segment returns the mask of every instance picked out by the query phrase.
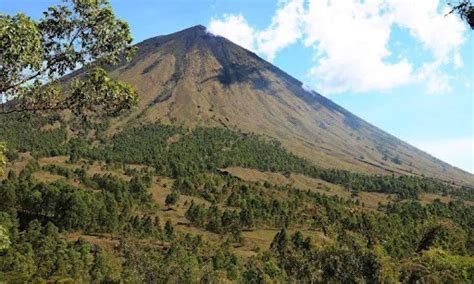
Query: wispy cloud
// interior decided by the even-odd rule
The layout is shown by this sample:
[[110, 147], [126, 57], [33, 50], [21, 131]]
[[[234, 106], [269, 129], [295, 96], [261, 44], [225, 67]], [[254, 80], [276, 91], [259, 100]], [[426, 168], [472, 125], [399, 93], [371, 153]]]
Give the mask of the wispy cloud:
[[303, 4], [303, 0], [295, 0], [286, 2], [280, 2], [280, 8], [276, 10], [269, 27], [263, 30], [259, 30], [253, 29], [242, 15], [224, 14], [220, 19], [212, 19], [207, 27], [211, 33], [223, 36], [243, 47], [250, 49], [264, 55], [269, 61], [273, 60], [278, 51], [294, 43], [302, 37], [302, 26], [301, 17], [304, 13]]
[[362, 92], [373, 90], [383, 90], [406, 84], [411, 80], [413, 68], [406, 58], [402, 58], [395, 62], [388, 62], [384, 60], [391, 54], [387, 47], [391, 30], [391, 18], [389, 13], [383, 11], [379, 1], [367, 1], [363, 2], [348, 0], [333, 1], [311, 0], [309, 4], [305, 17], [305, 44], [314, 49], [318, 56], [315, 66], [309, 72], [324, 92], [333, 93], [338, 93], [347, 91]]
[[213, 19], [208, 26], [208, 30], [210, 33], [223, 36], [232, 41], [247, 49], [251, 50], [255, 50], [255, 32], [253, 28], [249, 25], [244, 17], [241, 15], [224, 14], [221, 20]]

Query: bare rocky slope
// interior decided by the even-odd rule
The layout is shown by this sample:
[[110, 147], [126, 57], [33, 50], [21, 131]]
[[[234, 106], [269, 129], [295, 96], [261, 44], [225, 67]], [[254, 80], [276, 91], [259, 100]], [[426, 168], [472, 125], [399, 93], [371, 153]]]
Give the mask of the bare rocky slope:
[[212, 127], [217, 126], [260, 134], [280, 140], [287, 149], [323, 167], [339, 168], [368, 173], [422, 174], [461, 184], [474, 185], [474, 176], [433, 157], [422, 151], [373, 126], [316, 92], [309, 92], [302, 87], [302, 83], [256, 55], [224, 38], [207, 33], [204, 26], [196, 26], [173, 34], [151, 38], [138, 44], [138, 50], [132, 61], [109, 68], [111, 75], [135, 86], [140, 98], [139, 107], [130, 114], [115, 120], [109, 133], [138, 124], [156, 122], [181, 125], [187, 127], [205, 126]]

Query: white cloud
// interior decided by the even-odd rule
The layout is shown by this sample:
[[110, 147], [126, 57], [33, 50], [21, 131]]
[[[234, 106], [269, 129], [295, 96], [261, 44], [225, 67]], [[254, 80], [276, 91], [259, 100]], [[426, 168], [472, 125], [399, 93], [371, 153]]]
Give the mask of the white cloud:
[[208, 31], [214, 34], [222, 36], [236, 43], [245, 48], [250, 50], [254, 50], [255, 39], [254, 32], [253, 28], [250, 26], [242, 15], [233, 15], [225, 14], [221, 20], [216, 19], [212, 19], [208, 27]]
[[447, 61], [450, 57], [455, 56], [456, 49], [465, 41], [463, 34], [466, 28], [460, 19], [452, 13], [448, 15], [449, 11], [447, 6], [443, 7], [439, 12], [439, 0], [389, 0], [387, 1], [391, 11], [394, 23], [408, 29], [412, 35], [424, 45], [423, 46], [432, 52], [436, 60]]
[[292, 0], [294, 1], [282, 2], [280, 3], [280, 7], [276, 12], [272, 19], [270, 27], [256, 35], [258, 51], [262, 53], [271, 61], [272, 61], [278, 51], [287, 46], [296, 42], [302, 36], [301, 19], [304, 13], [303, 4], [303, 0]]
[[453, 59], [453, 63], [455, 68], [458, 69], [463, 67], [463, 64], [462, 59], [459, 52], [456, 52]]
[[432, 62], [425, 62], [417, 71], [415, 75], [416, 81], [425, 83], [428, 93], [439, 93], [451, 91], [450, 84], [451, 76], [441, 71], [442, 66], [446, 64], [452, 63], [454, 68], [458, 69], [462, 67], [463, 63], [459, 53], [459, 48], [465, 42], [464, 34], [466, 27], [458, 17], [453, 14], [449, 14], [449, 10], [447, 6], [441, 7], [438, 0], [419, 0], [415, 1], [405, 0], [388, 0], [388, 5], [393, 17], [393, 22], [398, 25], [409, 30], [411, 35], [417, 40], [423, 44], [424, 48], [431, 52], [434, 58]]
[[223, 36], [236, 43], [246, 48], [264, 55], [268, 60], [272, 61], [278, 51], [287, 46], [296, 42], [302, 35], [301, 22], [300, 20], [303, 14], [303, 0], [293, 0], [289, 1], [284, 1], [280, 2], [279, 7], [272, 19], [271, 25], [266, 29], [259, 31], [253, 30], [242, 15], [232, 15], [226, 14], [220, 19], [212, 19], [209, 24], [209, 30], [211, 33]]
[[368, 1], [362, 2], [350, 0], [327, 1], [323, 0], [311, 0], [309, 4], [305, 20], [305, 44], [314, 48], [318, 54], [317, 65], [309, 71], [323, 92], [336, 93], [347, 91], [363, 92], [371, 90], [378, 90], [387, 89], [409, 83], [412, 75], [412, 66], [404, 57], [393, 63], [389, 63], [385, 60], [390, 54], [387, 45], [390, 37], [391, 27], [390, 15], [380, 11], [384, 8], [376, 1]]
[[[309, 82], [323, 93], [362, 92], [384, 90], [414, 83], [425, 84], [429, 93], [448, 91], [451, 78], [448, 74], [443, 73], [441, 67], [449, 63], [459, 69], [463, 63], [458, 51], [465, 40], [466, 27], [456, 15], [447, 15], [447, 8], [440, 7], [440, 0], [364, 0], [339, 0], [335, 1], [321, 0], [281, 0], [268, 28], [260, 30], [252, 28], [242, 15], [225, 15], [220, 19], [212, 19], [209, 26], [211, 32], [225, 37], [272, 60], [280, 50], [298, 41], [302, 41], [306, 46], [314, 50], [314, 65], [308, 72]], [[432, 56], [433, 60], [415, 64], [401, 54], [392, 55], [389, 49], [390, 37], [394, 24], [407, 29], [413, 38], [414, 42], [418, 41]]]
[[449, 82], [450, 82], [451, 76], [440, 71], [441, 61], [433, 61], [435, 62], [427, 63], [423, 64], [419, 69], [416, 75], [416, 81], [422, 82], [426, 85], [426, 89], [429, 94], [436, 94], [449, 92], [451, 89]]
[[423, 141], [412, 141], [411, 144], [423, 150], [440, 159], [469, 172], [474, 173], [474, 138], [460, 138], [456, 139], [451, 139]]

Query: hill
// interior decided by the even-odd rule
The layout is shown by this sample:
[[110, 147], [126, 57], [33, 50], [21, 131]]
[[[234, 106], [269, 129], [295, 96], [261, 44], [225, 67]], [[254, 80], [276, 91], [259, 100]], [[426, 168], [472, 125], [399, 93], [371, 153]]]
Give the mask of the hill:
[[137, 44], [138, 50], [132, 61], [109, 68], [111, 75], [134, 86], [138, 92], [140, 99], [139, 107], [131, 114], [114, 121], [110, 133], [135, 125], [156, 122], [191, 127], [223, 127], [261, 134], [278, 139], [286, 149], [319, 165], [328, 168], [338, 168], [367, 173], [387, 173], [424, 175], [464, 184], [474, 185], [474, 176], [433, 157], [362, 120], [318, 93], [306, 90], [299, 81], [259, 57], [222, 37], [212, 35], [202, 26], [196, 26], [173, 34], [152, 38]]

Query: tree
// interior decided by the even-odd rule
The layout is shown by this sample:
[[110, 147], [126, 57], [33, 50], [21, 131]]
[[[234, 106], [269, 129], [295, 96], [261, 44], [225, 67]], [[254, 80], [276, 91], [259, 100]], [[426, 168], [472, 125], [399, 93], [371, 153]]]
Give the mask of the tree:
[[241, 224], [246, 227], [249, 228], [253, 227], [255, 220], [254, 216], [253, 211], [250, 210], [246, 208], [245, 208], [240, 212], [239, 216]]
[[[10, 98], [11, 102], [2, 104], [2, 114], [16, 112], [67, 109], [73, 110], [76, 114], [101, 110], [108, 114], [115, 114], [136, 104], [137, 98], [135, 91], [129, 86], [121, 82], [110, 79], [100, 66], [116, 63], [124, 59], [130, 59], [135, 49], [131, 45], [132, 40], [127, 23], [115, 18], [111, 7], [107, 0], [67, 0], [64, 4], [48, 8], [43, 14], [43, 18], [36, 21], [21, 13], [13, 16], [0, 14], [0, 58], [2, 58], [0, 68], [0, 93], [3, 99]], [[77, 79], [67, 84], [59, 84], [58, 79], [79, 67], [84, 67], [82, 80]]]
[[458, 2], [454, 4], [455, 3], [449, 3], [449, 4], [452, 8], [452, 9], [449, 13], [449, 14], [456, 13], [464, 20], [468, 23], [472, 30], [473, 28], [474, 30], [474, 6], [471, 2], [470, 0], [462, 0]]
[[175, 205], [179, 199], [180, 195], [178, 191], [174, 190], [169, 194], [167, 195], [165, 201], [165, 205], [168, 206]]
[[5, 145], [2, 143], [0, 143], [0, 176], [4, 175], [3, 174], [3, 169], [6, 163], [5, 154]]
[[99, 247], [90, 273], [92, 277], [95, 281], [93, 282], [102, 283], [111, 283], [118, 282], [120, 277], [120, 273], [119, 271], [121, 267], [119, 263], [115, 263], [113, 258], [108, 252], [103, 249]]
[[130, 182], [130, 191], [133, 197], [138, 200], [142, 202], [146, 202], [150, 199], [150, 195], [148, 191], [147, 185], [145, 183], [142, 178], [134, 177]]
[[287, 232], [285, 228], [282, 228], [275, 236], [270, 246], [271, 249], [281, 254], [284, 254], [289, 242], [288, 240], [288, 236]]
[[[105, 64], [114, 64], [124, 59], [129, 60], [136, 50], [131, 44], [132, 40], [127, 22], [115, 18], [112, 9], [107, 0], [68, 0], [62, 5], [54, 6], [45, 11], [41, 20], [36, 21], [21, 13], [14, 16], [0, 14], [0, 99], [1, 107], [0, 114], [28, 111], [36, 111], [70, 109], [76, 114], [104, 113], [108, 115], [115, 115], [137, 104], [137, 96], [135, 90], [129, 85], [109, 78], [101, 66]], [[58, 84], [58, 78], [80, 67], [85, 67], [83, 80], [76, 79], [67, 85], [67, 96], [63, 85]], [[2, 175], [5, 162], [5, 147], [0, 143], [0, 175]], [[9, 103], [5, 102], [6, 98], [11, 99]]]
[[164, 231], [165, 236], [169, 239], [172, 239], [174, 235], [174, 228], [170, 220], [167, 220], [165, 224]]
[[11, 243], [10, 240], [10, 238], [7, 229], [0, 225], [0, 252], [1, 252], [9, 248]]

